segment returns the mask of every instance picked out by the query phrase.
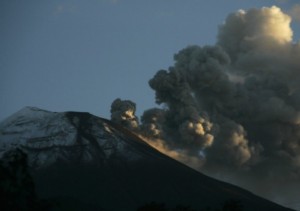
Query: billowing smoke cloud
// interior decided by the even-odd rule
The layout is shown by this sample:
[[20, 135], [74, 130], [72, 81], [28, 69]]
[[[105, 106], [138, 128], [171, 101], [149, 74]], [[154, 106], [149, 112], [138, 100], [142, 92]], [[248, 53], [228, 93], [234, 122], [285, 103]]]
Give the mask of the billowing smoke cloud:
[[269, 8], [241, 10], [228, 16], [224, 24], [220, 26], [216, 46], [190, 46], [178, 52], [174, 57], [175, 63], [167, 70], [159, 70], [149, 82], [150, 87], [155, 91], [157, 104], [162, 104], [164, 109], [155, 108], [145, 111], [141, 119], [140, 132], [154, 143], [153, 144], [164, 152], [169, 151], [170, 155], [184, 162], [192, 162], [188, 159], [179, 159], [178, 153], [184, 152], [184, 157], [189, 157], [198, 160], [199, 165], [195, 165], [199, 170], [211, 175], [251, 189], [257, 193], [273, 199], [276, 191], [290, 191], [283, 194], [282, 199], [290, 199], [296, 192], [296, 184], [300, 184], [300, 43], [293, 42], [293, 32], [290, 27], [291, 17], [284, 13], [277, 7], [273, 6]]
[[[213, 143], [213, 137], [210, 133], [212, 125], [209, 120], [204, 114], [202, 115], [198, 112], [197, 103], [193, 95], [191, 88], [186, 80], [185, 81], [182, 73], [174, 69], [173, 71], [160, 70], [149, 82], [152, 89], [156, 90], [156, 101], [159, 103], [164, 103], [167, 105], [168, 109], [164, 111], [164, 120], [162, 130], [163, 128], [164, 139], [169, 142], [170, 145], [175, 145], [172, 147], [183, 147], [189, 146], [189, 149], [195, 153], [209, 146]], [[157, 125], [157, 129], [162, 126]], [[144, 114], [142, 119], [145, 119]], [[153, 111], [152, 115], [155, 115]]]
[[146, 111], [144, 113], [141, 119], [141, 123], [142, 123], [141, 129], [142, 133], [148, 137], [159, 139], [165, 136], [162, 128], [165, 120], [165, 111], [161, 109], [157, 108], [153, 108]]
[[129, 100], [122, 100], [118, 98], [119, 99], [114, 100], [111, 106], [111, 111], [110, 109], [111, 115], [111, 119], [112, 121], [122, 125], [130, 129], [137, 129], [139, 124], [138, 122], [138, 118], [135, 115], [136, 108], [136, 104], [133, 102]]

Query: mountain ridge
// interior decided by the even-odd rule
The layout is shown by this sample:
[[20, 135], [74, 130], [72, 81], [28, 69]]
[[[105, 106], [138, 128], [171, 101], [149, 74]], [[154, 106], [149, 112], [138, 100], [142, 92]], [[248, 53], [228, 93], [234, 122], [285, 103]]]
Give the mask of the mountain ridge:
[[172, 205], [178, 203], [191, 206], [198, 209], [218, 203], [222, 203], [231, 199], [236, 199], [242, 202], [246, 210], [260, 209], [269, 210], [291, 210], [256, 196], [248, 191], [232, 185], [211, 178], [172, 159], [153, 148], [129, 130], [104, 118], [100, 118], [85, 112], [51, 112], [28, 106], [0, 123], [0, 156], [8, 150], [14, 147], [19, 147], [28, 154], [29, 165], [31, 169], [36, 186], [37, 194], [43, 198], [71, 198], [76, 201], [80, 201], [84, 204], [94, 204], [104, 210], [133, 210], [146, 203], [153, 201], [162, 202]]

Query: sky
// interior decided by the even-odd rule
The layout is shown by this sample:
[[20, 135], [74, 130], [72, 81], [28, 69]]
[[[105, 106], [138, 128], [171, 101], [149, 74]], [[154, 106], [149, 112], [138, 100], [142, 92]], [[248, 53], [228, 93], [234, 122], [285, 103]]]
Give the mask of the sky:
[[[241, 16], [250, 20], [248, 27], [254, 30], [253, 37], [246, 37], [244, 44], [256, 44], [257, 38], [255, 32], [261, 32], [254, 27], [260, 25], [262, 19], [251, 18], [251, 15], [245, 16], [246, 12], [239, 12], [237, 16], [228, 19], [228, 24], [223, 23], [229, 14], [242, 9], [246, 11], [252, 8], [270, 7], [274, 5], [293, 18], [291, 25], [294, 43], [300, 43], [300, 0], [228, 0], [224, 1], [214, 0], [207, 1], [193, 0], [126, 0], [54, 1], [27, 1], [1, 0], [0, 6], [0, 121], [26, 106], [32, 106], [52, 111], [76, 111], [89, 112], [101, 117], [110, 118], [110, 105], [117, 98], [132, 100], [137, 104], [137, 117], [145, 110], [155, 106], [155, 92], [150, 87], [148, 82], [158, 70], [174, 66], [173, 54], [190, 45], [215, 46], [219, 30], [222, 34], [220, 42], [228, 54], [232, 54], [235, 46], [227, 44], [231, 37], [239, 37], [240, 30], [232, 34], [232, 29], [239, 28], [234, 24]], [[281, 151], [262, 141], [263, 146], [270, 149], [270, 159], [286, 150], [293, 155], [291, 161], [298, 163], [300, 158], [294, 154], [293, 146], [299, 146], [299, 133], [289, 126], [298, 126], [298, 113], [293, 111], [280, 100], [291, 99], [283, 94], [282, 98], [273, 98], [266, 94], [271, 101], [256, 104], [258, 109], [265, 109], [262, 115], [263, 121], [277, 122], [264, 129], [253, 127], [251, 122], [261, 122], [256, 119], [251, 119], [254, 115], [249, 116], [250, 123], [241, 118], [235, 119], [236, 110], [231, 110], [225, 122], [222, 112], [215, 122], [235, 132], [232, 128], [238, 128], [238, 141], [247, 145], [246, 132], [242, 126], [232, 123], [241, 121], [249, 131], [249, 138], [256, 140], [255, 136], [257, 128], [264, 132], [260, 138], [270, 134], [268, 131], [283, 132], [282, 136], [275, 133], [274, 137], [288, 138], [292, 134], [291, 142]], [[242, 52], [237, 53], [242, 53], [234, 64], [242, 66], [247, 75], [247, 64], [263, 61]], [[290, 60], [297, 61], [296, 54], [290, 59], [288, 54], [281, 58], [285, 62], [275, 61], [269, 67], [277, 70], [277, 64], [287, 64]], [[277, 38], [286, 38], [284, 32], [270, 31], [273, 33], [263, 30], [265, 35]], [[156, 77], [152, 84], [157, 91], [165, 81]], [[259, 43], [259, 47], [258, 56], [271, 46], [266, 43]], [[286, 105], [300, 106], [297, 96], [292, 95], [297, 101], [286, 101]], [[285, 123], [279, 122], [283, 130], [269, 129], [278, 123], [277, 117]], [[254, 153], [241, 144], [242, 148], [248, 157]], [[184, 56], [176, 58], [180, 65], [185, 63]], [[260, 95], [255, 98], [249, 91], [243, 94], [251, 94], [249, 99], [260, 99]], [[196, 52], [210, 52], [210, 50], [196, 48]], [[245, 85], [246, 92], [253, 81]], [[213, 52], [218, 56], [220, 52], [214, 48]], [[162, 99], [162, 101], [170, 104], [169, 99]], [[295, 62], [289, 67], [299, 67]], [[234, 105], [227, 105], [223, 102], [219, 104], [229, 107]], [[292, 87], [299, 86], [287, 81]], [[291, 82], [298, 81], [297, 75]], [[263, 85], [261, 91], [268, 91]], [[272, 79], [281, 78], [280, 74]], [[266, 80], [262, 78], [258, 85]], [[225, 136], [221, 129], [221, 138]], [[181, 112], [175, 112], [174, 117]], [[195, 127], [198, 132], [204, 132]], [[282, 116], [280, 111], [287, 114]], [[253, 11], [249, 14], [258, 14]], [[181, 52], [181, 56], [187, 52]], [[275, 85], [281, 84], [275, 81]]]
[[[56, 1], [29, 1], [1, 0], [0, 6], [0, 121], [17, 111], [26, 106], [33, 106], [52, 111], [82, 111], [106, 118], [110, 116], [110, 106], [113, 100], [117, 98], [133, 100], [137, 105], [137, 115], [140, 116], [144, 110], [155, 106], [154, 91], [149, 87], [148, 82], [158, 70], [167, 68], [173, 64], [173, 55], [186, 46], [195, 44], [202, 46], [215, 44], [219, 25], [223, 23], [227, 15], [240, 9], [258, 8], [275, 5], [281, 8], [285, 12], [290, 14], [300, 1], [286, 0], [228, 0], [224, 1], [214, 0], [207, 1], [193, 0], [156, 0], [152, 1], [140, 0], [102, 0], [80, 1], [76, 0]], [[300, 36], [300, 24], [293, 19], [292, 26], [294, 33], [293, 40], [297, 42]]]

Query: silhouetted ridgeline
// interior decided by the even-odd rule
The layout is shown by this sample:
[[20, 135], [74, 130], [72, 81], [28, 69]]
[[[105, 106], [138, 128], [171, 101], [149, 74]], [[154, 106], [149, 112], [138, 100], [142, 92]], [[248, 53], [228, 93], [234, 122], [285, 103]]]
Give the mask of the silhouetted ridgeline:
[[146, 205], [151, 201], [164, 203], [167, 209], [182, 208], [200, 210], [209, 207], [213, 209], [227, 209], [224, 204], [232, 199], [238, 201], [245, 211], [261, 210], [284, 211], [291, 210], [254, 195], [247, 191], [227, 183], [216, 180], [202, 174], [180, 163], [157, 151], [131, 132], [112, 122], [92, 115], [88, 113], [72, 112], [56, 113], [34, 108], [25, 108], [12, 116], [0, 124], [0, 132], [1, 180], [1, 192], [7, 197], [4, 205], [10, 210], [16, 209], [27, 210], [43, 210], [48, 209], [61, 210], [136, 210]]

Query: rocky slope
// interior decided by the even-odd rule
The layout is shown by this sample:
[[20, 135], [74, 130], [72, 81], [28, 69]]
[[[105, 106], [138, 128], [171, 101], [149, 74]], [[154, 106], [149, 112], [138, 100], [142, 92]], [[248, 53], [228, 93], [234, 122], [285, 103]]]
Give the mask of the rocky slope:
[[238, 187], [210, 178], [158, 152], [128, 130], [107, 120], [92, 115], [88, 113], [72, 112], [57, 113], [42, 110], [37, 108], [27, 107], [0, 123], [0, 157], [6, 152], [15, 148], [19, 148], [28, 155], [28, 164], [33, 177], [38, 197], [55, 200], [63, 207], [70, 207], [74, 210], [134, 210], [143, 205], [152, 201], [165, 203], [170, 206], [180, 205], [188, 205], [197, 210], [207, 207], [219, 207], [225, 202], [232, 199], [237, 200], [242, 204], [244, 211], [262, 210], [283, 211], [288, 209], [266, 200]]

